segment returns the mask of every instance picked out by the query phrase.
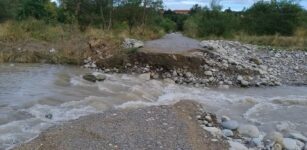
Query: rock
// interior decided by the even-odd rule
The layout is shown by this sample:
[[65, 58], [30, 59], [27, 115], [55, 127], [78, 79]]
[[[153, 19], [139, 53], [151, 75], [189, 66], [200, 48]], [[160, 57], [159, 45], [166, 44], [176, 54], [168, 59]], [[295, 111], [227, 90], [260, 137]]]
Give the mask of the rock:
[[290, 133], [289, 136], [289, 138], [291, 138], [299, 140], [305, 142], [307, 142], [307, 137], [306, 137], [299, 133]]
[[263, 63], [261, 59], [254, 57], [255, 58], [250, 58], [250, 61], [256, 63], [254, 64], [261, 65]]
[[259, 147], [262, 145], [262, 139], [260, 138], [253, 138], [250, 143], [252, 146]]
[[143, 80], [147, 80], [146, 81], [150, 80], [150, 73], [146, 73], [139, 75], [139, 78]]
[[243, 78], [240, 74], [238, 77], [237, 75], [237, 80], [240, 81], [244, 80], [243, 79]]
[[241, 80], [240, 85], [241, 83], [241, 86], [245, 87], [249, 86], [249, 82], [244, 80]]
[[228, 85], [221, 85], [217, 88], [224, 89], [229, 89], [231, 87]]
[[45, 117], [45, 118], [50, 119], [54, 118], [53, 117], [53, 115], [49, 113], [50, 114], [46, 114]]
[[223, 122], [230, 120], [231, 119], [227, 116], [222, 116], [221, 119], [222, 123]]
[[190, 78], [194, 75], [190, 72], [186, 72], [185, 75], [185, 77]]
[[165, 83], [171, 84], [175, 84], [175, 81], [169, 78], [167, 78], [163, 80]]
[[230, 146], [229, 150], [248, 150], [248, 148], [242, 144], [241, 143], [232, 141], [228, 141]]
[[206, 71], [203, 73], [207, 76], [212, 76], [213, 75], [212, 71]]
[[233, 120], [228, 120], [221, 123], [221, 124], [223, 128], [233, 130], [237, 129], [239, 127], [239, 123], [237, 121]]
[[126, 38], [125, 40], [124, 38], [123, 47], [127, 49], [130, 48], [140, 48], [144, 46], [144, 43], [141, 41], [134, 39]]
[[277, 132], [272, 132], [270, 133], [269, 133], [265, 136], [263, 141], [267, 143], [268, 144], [273, 142], [276, 143], [282, 144], [283, 142], [283, 135], [281, 133]]
[[299, 150], [303, 149], [304, 145], [305, 144], [297, 140], [289, 138], [284, 138], [283, 141], [283, 145], [286, 150]]
[[91, 82], [96, 82], [97, 79], [95, 78], [97, 77], [92, 74], [85, 74], [84, 76], [83, 74], [83, 79]]
[[212, 122], [212, 117], [210, 115], [206, 115], [205, 118], [207, 121]]
[[260, 134], [260, 133], [257, 127], [253, 125], [240, 125], [238, 128], [239, 135], [240, 134], [243, 136], [251, 138], [258, 138]]
[[225, 129], [222, 131], [224, 136], [229, 137], [235, 136], [234, 135], [232, 131], [228, 129]]
[[306, 143], [303, 150], [307, 150], [307, 145]]
[[202, 126], [203, 129], [209, 132], [212, 136], [217, 137], [221, 137], [223, 135], [222, 131], [218, 128], [214, 127], [210, 127]]
[[102, 82], [100, 81], [104, 81], [106, 78], [106, 76], [101, 74], [97, 74], [99, 75], [96, 75], [96, 80]]
[[271, 150], [282, 150], [283, 148], [283, 146], [281, 144], [277, 143], [273, 145], [273, 149]]

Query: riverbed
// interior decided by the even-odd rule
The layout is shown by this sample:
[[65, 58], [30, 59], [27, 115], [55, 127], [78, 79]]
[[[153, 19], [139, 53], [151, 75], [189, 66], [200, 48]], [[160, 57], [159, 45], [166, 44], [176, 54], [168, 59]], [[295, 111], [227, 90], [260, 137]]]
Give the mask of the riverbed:
[[82, 79], [83, 74], [95, 71], [72, 66], [37, 64], [0, 64], [0, 149], [6, 149], [18, 144], [32, 139], [43, 131], [52, 126], [87, 115], [106, 111], [111, 109], [134, 108], [156, 105], [166, 105], [173, 104], [181, 100], [193, 100], [203, 104], [207, 111], [217, 114], [219, 117], [225, 115], [230, 117], [243, 123], [251, 123], [257, 125], [262, 131], [266, 132], [276, 130], [276, 126], [282, 124], [291, 130], [295, 130], [307, 135], [307, 129], [305, 116], [307, 115], [307, 86], [286, 86], [259, 88], [252, 88], [244, 89], [240, 88], [222, 89], [198, 88], [179, 85], [157, 80], [144, 80], [137, 75], [117, 74], [105, 74], [108, 78], [102, 82], [92, 83]]

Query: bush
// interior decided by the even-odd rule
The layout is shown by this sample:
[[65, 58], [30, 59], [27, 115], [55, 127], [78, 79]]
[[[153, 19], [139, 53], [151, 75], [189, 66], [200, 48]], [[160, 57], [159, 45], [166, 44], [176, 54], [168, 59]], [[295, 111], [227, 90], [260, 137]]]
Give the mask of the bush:
[[244, 27], [247, 32], [251, 34], [262, 35], [273, 35], [277, 34], [286, 35], [293, 35], [296, 29], [300, 24], [300, 17], [303, 11], [304, 11], [302, 7], [298, 5], [298, 4], [288, 0], [281, 1], [274, 1], [268, 2], [264, 1], [260, 1], [256, 3], [250, 8], [246, 12], [244, 20]]

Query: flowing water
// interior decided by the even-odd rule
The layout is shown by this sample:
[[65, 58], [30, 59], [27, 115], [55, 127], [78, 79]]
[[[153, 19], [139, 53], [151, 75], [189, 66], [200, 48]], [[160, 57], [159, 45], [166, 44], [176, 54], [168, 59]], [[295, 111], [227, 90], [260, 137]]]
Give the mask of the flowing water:
[[90, 70], [69, 66], [43, 65], [33, 64], [14, 64], [2, 64], [0, 67], [0, 149], [6, 149], [11, 147], [16, 144], [32, 139], [42, 131], [53, 125], [62, 123], [69, 120], [76, 119], [81, 116], [104, 111], [111, 109], [140, 107], [153, 105], [170, 104], [180, 100], [194, 100], [204, 104], [207, 111], [213, 112], [220, 116], [226, 115], [243, 123], [254, 123], [263, 131], [267, 131], [274, 130], [276, 125], [281, 123], [285, 124], [291, 129], [307, 134], [307, 87], [293, 87], [285, 86], [270, 88], [233, 89], [225, 90], [202, 88], [195, 88], [176, 85], [155, 80], [145, 81], [133, 75], [117, 74], [107, 74], [107, 81], [96, 83], [87, 82], [82, 79], [82, 75]]

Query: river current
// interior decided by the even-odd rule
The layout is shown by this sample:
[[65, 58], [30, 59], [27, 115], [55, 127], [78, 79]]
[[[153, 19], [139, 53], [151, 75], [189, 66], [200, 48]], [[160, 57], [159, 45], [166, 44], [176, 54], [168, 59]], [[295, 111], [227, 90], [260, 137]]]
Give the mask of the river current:
[[161, 81], [155, 80], [145, 81], [135, 75], [117, 74], [106, 74], [107, 78], [104, 82], [91, 83], [82, 79], [83, 74], [92, 71], [73, 66], [30, 64], [0, 64], [0, 149], [8, 149], [17, 144], [28, 141], [35, 137], [41, 132], [54, 125], [58, 124], [90, 114], [102, 112], [110, 109], [133, 108], [155, 105], [165, 105], [172, 104], [180, 100], [193, 100], [202, 103], [207, 111], [213, 112], [219, 116], [225, 115], [237, 120], [241, 123], [251, 123], [257, 125], [262, 131], [266, 132], [274, 130], [279, 126], [298, 131], [307, 134], [307, 86], [302, 86], [298, 87], [292, 86], [287, 86], [260, 88], [239, 89], [233, 88], [227, 90], [204, 88], [197, 88], [177, 85]]

